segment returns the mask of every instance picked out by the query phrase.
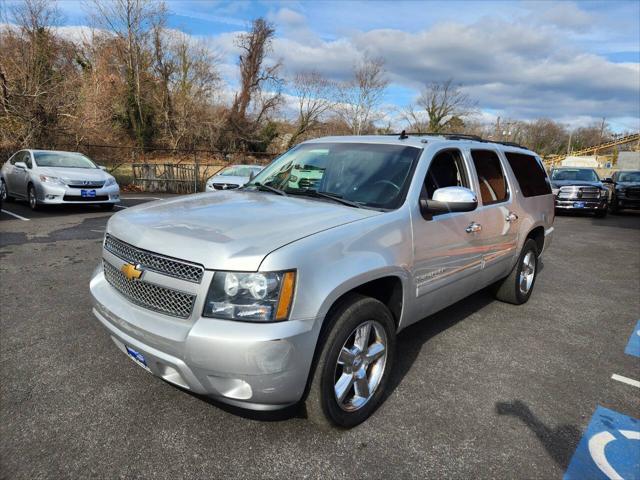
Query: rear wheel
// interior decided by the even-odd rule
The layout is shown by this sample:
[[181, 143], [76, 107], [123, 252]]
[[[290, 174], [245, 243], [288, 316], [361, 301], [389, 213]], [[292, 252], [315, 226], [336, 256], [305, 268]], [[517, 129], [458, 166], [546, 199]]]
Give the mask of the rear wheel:
[[527, 302], [531, 295], [536, 279], [538, 268], [538, 251], [536, 242], [529, 237], [525, 242], [519, 258], [515, 266], [510, 274], [496, 285], [496, 298], [502, 301], [518, 305]]
[[307, 415], [312, 422], [325, 428], [335, 425], [345, 428], [351, 428], [366, 420], [375, 410], [382, 401], [395, 356], [395, 324], [392, 316], [387, 307], [376, 299], [354, 294], [341, 304], [327, 320], [330, 326], [321, 349], [306, 401]]
[[28, 188], [28, 201], [29, 205], [32, 210], [38, 210], [40, 206], [38, 201], [37, 198], [36, 191], [34, 186], [30, 184]]

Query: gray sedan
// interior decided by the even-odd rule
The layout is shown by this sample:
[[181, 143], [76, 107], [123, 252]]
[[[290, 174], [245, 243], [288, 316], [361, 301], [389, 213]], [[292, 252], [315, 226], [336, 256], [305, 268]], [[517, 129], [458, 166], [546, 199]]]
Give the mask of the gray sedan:
[[234, 165], [225, 168], [208, 179], [206, 183], [206, 191], [227, 190], [239, 188], [248, 182], [264, 168], [258, 165]]
[[42, 205], [77, 204], [96, 204], [107, 210], [113, 209], [114, 205], [120, 201], [119, 187], [114, 177], [106, 172], [87, 157], [79, 153], [43, 150], [21, 150], [13, 155], [1, 168], [0, 177], [3, 200], [24, 199], [28, 201], [31, 208], [35, 210]]

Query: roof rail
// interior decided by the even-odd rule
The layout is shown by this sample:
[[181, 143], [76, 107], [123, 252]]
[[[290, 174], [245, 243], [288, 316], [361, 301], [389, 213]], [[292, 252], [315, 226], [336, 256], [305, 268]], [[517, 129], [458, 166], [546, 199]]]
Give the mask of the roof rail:
[[399, 136], [400, 139], [405, 139], [409, 136], [437, 136], [446, 138], [450, 140], [467, 140], [488, 143], [500, 144], [505, 146], [509, 146], [518, 148], [527, 149], [528, 148], [515, 142], [491, 140], [483, 138], [477, 135], [460, 133], [441, 133], [419, 132], [407, 132], [404, 130], [400, 133], [389, 133], [383, 134], [389, 136]]

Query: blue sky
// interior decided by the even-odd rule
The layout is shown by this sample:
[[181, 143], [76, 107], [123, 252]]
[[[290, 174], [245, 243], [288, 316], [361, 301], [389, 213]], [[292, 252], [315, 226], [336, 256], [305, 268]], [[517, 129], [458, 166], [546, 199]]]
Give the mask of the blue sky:
[[[206, 42], [221, 55], [221, 74], [233, 86], [236, 81], [236, 61], [238, 52], [233, 40], [237, 33], [245, 30], [253, 18], [264, 16], [276, 25], [277, 35], [271, 57], [284, 63], [286, 76], [305, 70], [316, 69], [337, 80], [347, 78], [354, 65], [364, 54], [384, 58], [391, 83], [385, 101], [389, 108], [399, 108], [414, 100], [423, 84], [451, 78], [476, 100], [487, 122], [499, 114], [504, 118], [527, 119], [548, 117], [574, 125], [585, 125], [605, 117], [615, 131], [640, 129], [640, 1], [533, 1], [365, 2], [343, 1], [174, 1], [168, 1], [170, 27], [183, 31]], [[86, 7], [76, 0], [58, 1], [66, 26], [86, 26]]]

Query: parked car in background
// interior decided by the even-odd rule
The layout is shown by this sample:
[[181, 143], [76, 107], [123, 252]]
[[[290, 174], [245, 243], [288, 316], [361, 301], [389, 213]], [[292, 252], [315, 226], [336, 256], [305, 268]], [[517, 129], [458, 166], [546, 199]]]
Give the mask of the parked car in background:
[[119, 187], [114, 177], [105, 171], [86, 156], [76, 152], [41, 150], [21, 150], [13, 155], [0, 169], [0, 179], [4, 200], [23, 199], [28, 201], [30, 207], [35, 210], [42, 205], [83, 204], [95, 204], [106, 210], [112, 209], [120, 200]]
[[612, 198], [610, 204], [610, 212], [615, 213], [623, 209], [629, 209], [640, 210], [640, 170], [622, 170], [614, 173], [611, 179], [612, 185]]
[[236, 189], [245, 184], [262, 170], [264, 166], [254, 165], [235, 165], [224, 168], [206, 181], [205, 191], [227, 190]]
[[608, 208], [610, 195], [610, 190], [603, 183], [598, 176], [595, 170], [590, 168], [570, 167], [555, 168], [551, 172], [551, 181], [555, 202], [555, 208], [560, 211], [584, 211], [593, 212], [597, 217], [602, 217], [606, 216]]
[[[383, 400], [396, 355], [396, 334], [413, 323], [491, 284], [498, 299], [518, 305], [530, 299], [539, 270], [539, 257], [551, 242], [555, 209], [549, 180], [539, 157], [525, 148], [453, 136], [398, 136], [354, 136], [322, 138], [300, 144], [277, 159], [241, 189], [136, 206], [113, 215], [108, 222], [100, 262], [90, 282], [94, 314], [120, 350], [140, 366], [171, 383], [236, 406], [258, 410], [276, 410], [306, 400], [308, 417], [318, 424], [351, 427], [365, 420]], [[323, 153], [314, 167], [323, 173], [311, 187], [290, 188], [290, 172], [303, 170], [310, 154]]]

